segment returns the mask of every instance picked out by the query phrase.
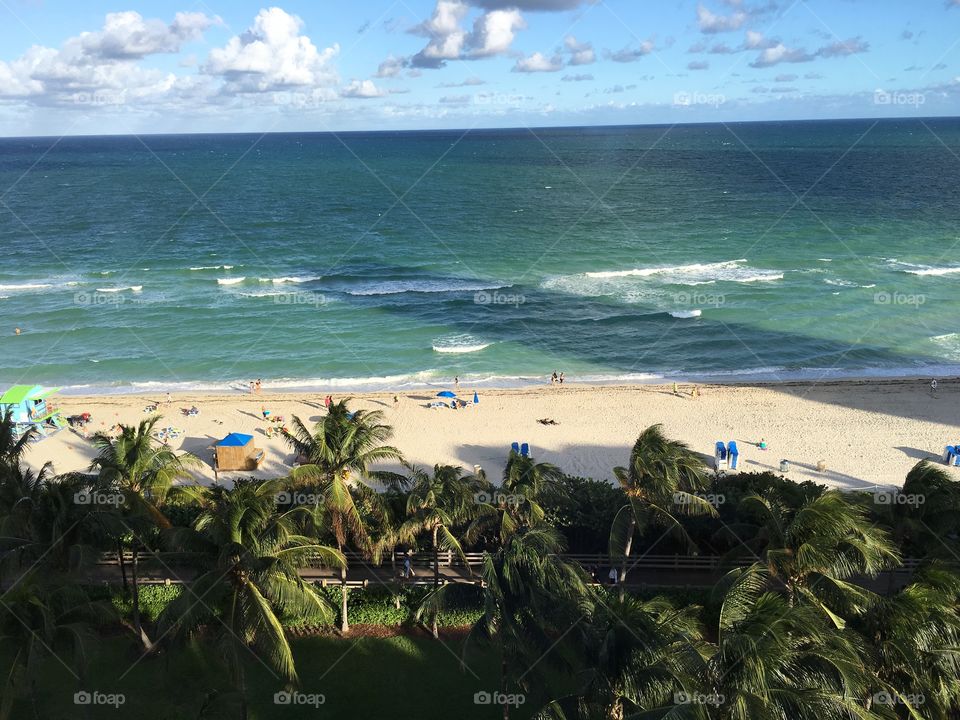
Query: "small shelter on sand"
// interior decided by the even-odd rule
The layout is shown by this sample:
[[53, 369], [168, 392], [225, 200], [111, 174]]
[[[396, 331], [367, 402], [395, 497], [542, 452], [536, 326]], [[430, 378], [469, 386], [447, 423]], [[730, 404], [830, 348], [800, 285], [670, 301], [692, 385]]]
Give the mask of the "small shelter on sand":
[[258, 468], [264, 457], [264, 451], [255, 447], [253, 441], [253, 436], [239, 433], [230, 433], [215, 445], [215, 471], [231, 471], [254, 470]]
[[48, 388], [38, 385], [14, 385], [0, 396], [0, 416], [5, 416], [9, 411], [13, 424], [14, 435], [19, 438], [31, 428], [36, 428], [41, 438], [45, 437], [63, 428], [66, 424], [56, 404], [51, 397], [60, 388]]

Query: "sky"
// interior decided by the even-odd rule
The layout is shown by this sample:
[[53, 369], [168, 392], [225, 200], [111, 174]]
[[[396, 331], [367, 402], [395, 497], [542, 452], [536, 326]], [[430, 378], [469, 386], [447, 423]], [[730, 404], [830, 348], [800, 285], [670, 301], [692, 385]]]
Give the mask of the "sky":
[[281, 4], [226, 0], [0, 0], [0, 136], [207, 132], [325, 131], [628, 124], [863, 117], [960, 116], [960, 0], [407, 0], [281, 0]]

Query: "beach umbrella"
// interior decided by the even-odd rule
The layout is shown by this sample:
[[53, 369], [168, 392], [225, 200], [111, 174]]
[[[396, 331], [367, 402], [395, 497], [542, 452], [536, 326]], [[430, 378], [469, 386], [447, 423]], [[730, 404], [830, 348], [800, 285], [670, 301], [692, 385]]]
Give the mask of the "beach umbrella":
[[475, 391], [473, 398], [473, 403], [475, 404], [479, 404], [479, 400], [478, 393]]
[[451, 391], [442, 391], [437, 394], [437, 397], [453, 398], [457, 397], [455, 393]]

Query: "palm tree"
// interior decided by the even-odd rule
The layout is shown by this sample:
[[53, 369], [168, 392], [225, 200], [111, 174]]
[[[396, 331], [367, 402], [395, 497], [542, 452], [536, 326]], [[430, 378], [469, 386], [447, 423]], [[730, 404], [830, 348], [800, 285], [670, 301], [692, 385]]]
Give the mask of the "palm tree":
[[420, 468], [411, 467], [412, 486], [407, 498], [407, 519], [400, 529], [400, 537], [412, 543], [421, 532], [430, 533], [435, 587], [440, 585], [439, 562], [439, 549], [451, 551], [467, 564], [461, 543], [454, 533], [454, 528], [469, 517], [475, 506], [475, 495], [478, 486], [472, 476], [463, 477], [462, 468], [446, 465], [436, 465], [431, 476]]
[[876, 671], [879, 690], [874, 699], [886, 698], [889, 704], [902, 705], [913, 718], [921, 716], [930, 720], [950, 720], [960, 714], [960, 687], [956, 680], [960, 675], [960, 611], [956, 602], [960, 594], [960, 576], [938, 565], [932, 565], [920, 570], [912, 583], [891, 597], [883, 597], [870, 612], [855, 619], [852, 625], [876, 653]]
[[98, 489], [116, 491], [122, 495], [123, 502], [115, 505], [120, 510], [112, 515], [120, 526], [115, 528], [118, 557], [125, 575], [123, 552], [124, 539], [129, 538], [132, 555], [131, 571], [132, 585], [132, 616], [135, 629], [147, 647], [151, 646], [149, 640], [143, 632], [140, 618], [138, 564], [139, 553], [143, 538], [151, 529], [169, 527], [169, 522], [157, 507], [175, 480], [189, 477], [188, 469], [199, 464], [199, 459], [187, 453], [178, 455], [152, 438], [153, 429], [161, 416], [155, 415], [141, 421], [137, 427], [120, 425], [120, 435], [113, 437], [99, 432], [92, 439], [99, 451], [89, 468], [97, 473]]
[[8, 720], [11, 716], [14, 701], [24, 688], [30, 697], [34, 718], [42, 720], [37, 705], [37, 680], [42, 675], [38, 663], [53, 653], [75, 678], [82, 679], [89, 659], [90, 650], [98, 641], [92, 630], [117, 621], [116, 611], [108, 601], [91, 601], [81, 586], [74, 583], [51, 581], [46, 572], [37, 570], [22, 577], [4, 594], [0, 609], [0, 642], [12, 652], [9, 668], [4, 672], [5, 680], [0, 693], [0, 720]]
[[866, 709], [872, 683], [867, 655], [855, 637], [836, 628], [813, 606], [804, 604], [791, 606], [786, 596], [770, 589], [770, 577], [762, 566], [733, 570], [715, 590], [718, 606], [716, 630], [717, 644], [707, 663], [708, 671], [698, 697], [693, 698], [694, 704], [683, 706], [699, 717], [723, 720], [754, 720], [758, 718], [795, 718], [799, 720], [843, 720], [879, 717]]
[[[290, 473], [295, 486], [313, 488], [319, 495], [339, 552], [343, 550], [350, 540], [362, 551], [370, 555], [375, 554], [351, 490], [351, 481], [380, 478], [397, 479], [389, 474], [372, 472], [369, 467], [376, 463], [401, 460], [399, 449], [386, 444], [392, 435], [392, 429], [383, 422], [383, 413], [379, 411], [349, 411], [346, 399], [330, 406], [328, 413], [310, 429], [295, 415], [292, 421], [293, 430], [284, 435], [302, 462]], [[349, 632], [347, 605], [346, 566], [341, 569], [341, 633]]]
[[251, 649], [281, 680], [291, 686], [298, 682], [293, 656], [277, 612], [333, 620], [333, 610], [319, 593], [300, 577], [298, 570], [316, 555], [331, 568], [345, 565], [343, 554], [299, 533], [299, 522], [308, 511], [302, 507], [281, 513], [276, 509], [276, 497], [285, 488], [282, 481], [254, 482], [239, 480], [231, 491], [221, 487], [184, 487], [179, 491], [200, 505], [201, 511], [192, 528], [175, 528], [170, 533], [171, 543], [180, 550], [194, 553], [200, 563], [200, 572], [183, 593], [164, 609], [159, 622], [161, 631], [182, 636], [206, 626], [218, 631], [219, 646], [230, 667], [234, 682], [242, 697], [242, 718], [247, 716], [245, 679], [241, 649]]
[[808, 501], [795, 512], [787, 511], [768, 499], [754, 495], [741, 500], [741, 509], [756, 512], [761, 524], [756, 537], [748, 543], [761, 553], [768, 572], [786, 587], [790, 604], [794, 605], [801, 600], [810, 603], [827, 615], [837, 628], [843, 628], [845, 620], [836, 612], [859, 614], [876, 601], [874, 594], [848, 580], [857, 576], [875, 576], [881, 571], [899, 563], [899, 556], [886, 531], [870, 522], [864, 509], [840, 491], [832, 490]]
[[[534, 528], [523, 528], [512, 534], [495, 554], [486, 553], [482, 566], [483, 592], [483, 614], [471, 629], [464, 646], [465, 654], [475, 642], [493, 645], [501, 657], [500, 690], [505, 696], [512, 684], [530, 687], [535, 670], [540, 679], [548, 666], [570, 671], [573, 666], [573, 655], [568, 652], [580, 626], [593, 609], [582, 569], [557, 556], [564, 548], [560, 534], [549, 526], [542, 525]], [[509, 704], [503, 704], [503, 718], [509, 718]]]
[[628, 561], [634, 537], [638, 533], [642, 536], [652, 525], [664, 526], [695, 552], [696, 547], [674, 514], [716, 516], [716, 510], [707, 499], [698, 495], [706, 486], [706, 474], [702, 461], [686, 444], [666, 437], [660, 424], [649, 426], [640, 434], [631, 451], [628, 467], [615, 467], [614, 473], [628, 500], [615, 517], [610, 534], [610, 553], [612, 558], [622, 560], [619, 582], [623, 584], [626, 578]]
[[689, 606], [678, 609], [667, 599], [660, 597], [644, 600], [628, 595], [622, 598], [610, 597], [602, 590], [595, 591], [596, 608], [585, 636], [585, 644], [580, 654], [585, 663], [580, 675], [584, 681], [574, 694], [551, 702], [544, 715], [561, 720], [599, 718], [618, 720], [647, 713], [654, 717], [673, 705], [679, 692], [696, 692], [711, 648], [703, 639], [698, 606]]
[[902, 489], [893, 493], [885, 493], [863, 496], [869, 503], [871, 514], [879, 516], [881, 523], [888, 528], [895, 543], [905, 551], [916, 557], [938, 557], [942, 559], [952, 559], [960, 555], [960, 484], [944, 469], [926, 460], [921, 460], [908, 472]]
[[471, 543], [487, 532], [494, 532], [499, 542], [503, 545], [511, 535], [524, 527], [534, 527], [544, 522], [545, 512], [541, 504], [544, 499], [557, 491], [558, 483], [564, 474], [559, 468], [549, 463], [537, 463], [533, 458], [511, 451], [504, 469], [500, 487], [493, 485], [481, 474], [475, 481], [480, 492], [477, 497], [478, 501], [473, 514], [475, 516], [464, 537]]

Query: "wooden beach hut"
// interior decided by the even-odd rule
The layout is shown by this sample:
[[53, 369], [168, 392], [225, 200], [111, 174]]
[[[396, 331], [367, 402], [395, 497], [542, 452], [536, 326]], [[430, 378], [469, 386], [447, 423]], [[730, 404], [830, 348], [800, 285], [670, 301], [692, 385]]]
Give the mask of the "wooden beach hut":
[[45, 437], [63, 428], [66, 424], [52, 395], [60, 388], [48, 388], [38, 385], [17, 385], [10, 388], [0, 396], [0, 415], [5, 416], [9, 411], [14, 427], [14, 435], [19, 438], [31, 428], [36, 428], [40, 437]]
[[253, 470], [257, 469], [265, 456], [263, 450], [256, 448], [253, 442], [253, 436], [240, 433], [230, 433], [215, 445], [216, 471], [230, 471]]

